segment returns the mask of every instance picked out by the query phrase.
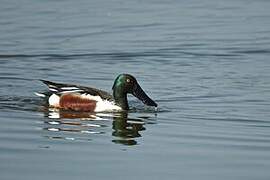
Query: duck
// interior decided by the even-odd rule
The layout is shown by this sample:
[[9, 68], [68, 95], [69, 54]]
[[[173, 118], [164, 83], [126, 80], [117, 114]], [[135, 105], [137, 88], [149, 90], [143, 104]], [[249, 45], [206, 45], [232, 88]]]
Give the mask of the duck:
[[72, 84], [58, 83], [46, 80], [40, 79], [40, 81], [44, 83], [48, 88], [50, 90], [44, 93], [35, 92], [36, 95], [46, 99], [46, 103], [47, 103], [49, 107], [54, 108], [66, 110], [78, 111], [87, 112], [93, 112], [116, 111], [129, 111], [129, 105], [127, 97], [127, 94], [131, 94], [148, 106], [152, 106], [157, 107], [157, 103], [148, 96], [141, 87], [137, 81], [135, 77], [129, 74], [121, 74], [116, 77], [112, 87], [113, 93], [112, 95], [105, 91], [100, 89]]

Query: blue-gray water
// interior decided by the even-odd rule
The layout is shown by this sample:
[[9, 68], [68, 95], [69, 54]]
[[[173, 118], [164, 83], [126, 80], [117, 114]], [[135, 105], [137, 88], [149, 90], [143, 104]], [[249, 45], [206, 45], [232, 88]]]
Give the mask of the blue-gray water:
[[[226, 0], [156, 1], [152, 0], [142, 1], [115, 0], [111, 1], [59, 1], [41, 1], [37, 0], [21, 1], [6, 1], [1, 1], [0, 12], [0, 171], [0, 180], [27, 179], [43, 180], [52, 179], [163, 179], [238, 179], [270, 179], [270, 22], [270, 0]], [[130, 97], [130, 105], [134, 109], [127, 114], [56, 114], [61, 118], [51, 119], [56, 115], [45, 110], [41, 100], [32, 93], [36, 91], [41, 91], [47, 88], [36, 79], [44, 79], [92, 86], [110, 91], [114, 78], [122, 72], [134, 74], [143, 88], [160, 105], [157, 113], [143, 105], [134, 98]]]

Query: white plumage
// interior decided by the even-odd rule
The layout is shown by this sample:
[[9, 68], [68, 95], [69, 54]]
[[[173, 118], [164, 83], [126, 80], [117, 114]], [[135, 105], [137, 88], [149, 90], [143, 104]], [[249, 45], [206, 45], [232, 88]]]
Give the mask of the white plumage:
[[[96, 106], [94, 112], [114, 111], [120, 111], [121, 109], [122, 108], [118, 106], [112, 101], [104, 100], [99, 96], [93, 96], [89, 94], [81, 94], [80, 97], [83, 98], [96, 101]], [[58, 108], [59, 106], [60, 101], [60, 97], [58, 95], [54, 94], [53, 94], [49, 97], [48, 102], [51, 107], [53, 107]]]

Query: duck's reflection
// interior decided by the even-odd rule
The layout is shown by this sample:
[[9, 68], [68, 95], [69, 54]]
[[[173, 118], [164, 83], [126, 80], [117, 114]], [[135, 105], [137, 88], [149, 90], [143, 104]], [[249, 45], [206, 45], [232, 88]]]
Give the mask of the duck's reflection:
[[[91, 140], [95, 137], [85, 137], [85, 134], [100, 134], [109, 133], [108, 128], [112, 121], [112, 142], [119, 144], [128, 145], [136, 145], [139, 137], [141, 137], [140, 132], [146, 129], [145, 126], [145, 118], [129, 118], [127, 112], [109, 113], [86, 113], [69, 111], [57, 110], [50, 110], [50, 109], [46, 112], [45, 116], [49, 118], [49, 120], [45, 122], [46, 126], [44, 129], [50, 132], [49, 135], [45, 136], [51, 139], [57, 139], [80, 140]], [[69, 133], [68, 138], [65, 133]], [[51, 132], [58, 132], [58, 134], [52, 133]]]
[[113, 117], [114, 120], [112, 125], [113, 131], [112, 135], [115, 137], [117, 137], [117, 139], [112, 140], [113, 142], [122, 144], [127, 145], [136, 145], [137, 143], [138, 142], [134, 139], [142, 136], [141, 135], [139, 132], [145, 130], [144, 123], [142, 120], [138, 119], [128, 119], [128, 113], [124, 112], [123, 112], [118, 115]]

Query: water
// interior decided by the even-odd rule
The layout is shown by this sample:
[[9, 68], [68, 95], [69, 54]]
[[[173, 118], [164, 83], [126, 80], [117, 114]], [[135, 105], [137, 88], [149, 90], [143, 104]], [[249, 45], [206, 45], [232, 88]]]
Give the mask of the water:
[[[6, 180], [15, 179], [164, 179], [269, 179], [270, 155], [270, 110], [270, 65], [269, 60], [270, 50], [270, 2], [263, 0], [256, 1], [242, 0], [216, 1], [212, 0], [202, 1], [125, 1], [121, 0], [107, 1], [81, 1], [2, 1], [0, 9], [0, 145], [0, 179]], [[130, 95], [130, 105], [134, 108], [128, 113], [114, 113], [84, 114], [56, 112], [44, 108], [43, 102], [32, 93], [46, 89], [37, 79], [42, 79], [93, 86], [110, 91], [115, 77], [122, 72], [133, 74], [147, 93], [159, 104], [158, 113], [144, 106]]]

